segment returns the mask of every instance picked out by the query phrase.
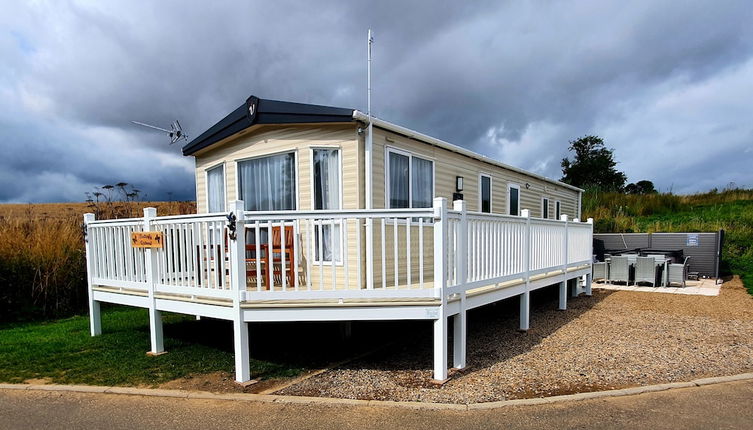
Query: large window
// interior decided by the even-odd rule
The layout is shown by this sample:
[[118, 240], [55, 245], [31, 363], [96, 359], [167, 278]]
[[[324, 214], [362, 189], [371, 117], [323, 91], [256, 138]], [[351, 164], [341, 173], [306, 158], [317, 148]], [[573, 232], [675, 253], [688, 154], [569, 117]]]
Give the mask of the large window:
[[387, 150], [387, 190], [388, 208], [427, 208], [432, 206], [434, 184], [433, 171], [433, 162], [401, 151]]
[[238, 170], [239, 198], [243, 200], [245, 209], [251, 211], [296, 210], [296, 196], [295, 153], [289, 153], [283, 154], [251, 159], [238, 162]]
[[480, 177], [479, 189], [480, 191], [480, 212], [491, 213], [491, 188], [492, 182], [490, 176], [482, 174]]
[[546, 219], [549, 218], [549, 199], [545, 197], [542, 197], [542, 205], [541, 209], [542, 213], [542, 218]]
[[207, 197], [208, 213], [225, 212], [225, 190], [224, 165], [220, 165], [206, 171], [207, 189]]
[[[316, 148], [312, 150], [313, 196], [313, 209], [318, 210], [326, 210], [341, 209], [340, 187], [340, 149]], [[315, 232], [315, 261], [341, 261], [341, 228], [340, 221], [335, 221], [332, 226], [326, 222], [322, 225], [317, 226]], [[322, 256], [320, 258], [320, 246]]]
[[508, 213], [511, 215], [520, 215], [520, 189], [518, 185], [514, 184], [508, 184], [508, 200], [507, 198]]

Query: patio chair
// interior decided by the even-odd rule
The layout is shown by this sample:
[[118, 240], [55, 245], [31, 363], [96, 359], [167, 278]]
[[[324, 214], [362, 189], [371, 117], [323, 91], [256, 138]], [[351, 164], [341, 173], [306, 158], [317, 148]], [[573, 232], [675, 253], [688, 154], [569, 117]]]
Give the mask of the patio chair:
[[630, 266], [628, 257], [624, 256], [613, 256], [610, 261], [609, 268], [609, 278], [610, 283], [617, 282], [624, 282], [629, 285]]
[[608, 266], [606, 262], [597, 262], [592, 264], [592, 281], [606, 281], [608, 278]]
[[634, 283], [640, 283], [638, 282], [649, 283], [655, 287], [656, 285], [656, 260], [652, 257], [636, 257]]
[[688, 266], [688, 261], [691, 257], [687, 256], [684, 260], [682, 264], [676, 263], [670, 264], [668, 265], [667, 284], [669, 287], [672, 283], [679, 284], [683, 287], [687, 286], [685, 282], [687, 278]]

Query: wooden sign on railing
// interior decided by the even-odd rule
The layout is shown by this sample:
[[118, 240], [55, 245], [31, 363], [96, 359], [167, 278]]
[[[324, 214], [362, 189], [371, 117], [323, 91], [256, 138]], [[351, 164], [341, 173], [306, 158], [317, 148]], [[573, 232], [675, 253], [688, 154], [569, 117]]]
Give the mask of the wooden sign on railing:
[[161, 248], [163, 245], [163, 236], [162, 232], [131, 232], [131, 243], [132, 247], [137, 248]]

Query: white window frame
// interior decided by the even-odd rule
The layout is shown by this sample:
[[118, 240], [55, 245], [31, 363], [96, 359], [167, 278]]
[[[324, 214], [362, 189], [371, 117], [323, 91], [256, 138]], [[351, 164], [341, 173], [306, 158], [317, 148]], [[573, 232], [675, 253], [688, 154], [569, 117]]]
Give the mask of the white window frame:
[[562, 214], [561, 209], [561, 201], [559, 200], [555, 200], [555, 218], [558, 220], [560, 220]]
[[[543, 196], [542, 195], [541, 202], [541, 218], [544, 219], [550, 219], [549, 217], [550, 201], [549, 197]], [[545, 204], [546, 201], [546, 211], [544, 210]]]
[[227, 195], [228, 197], [227, 182], [227, 169], [226, 162], [222, 161], [204, 169], [205, 198], [206, 208], [206, 213], [210, 213], [209, 210], [209, 188], [208, 177], [209, 171], [213, 170], [222, 166], [223, 170], [223, 205], [224, 209], [223, 212], [227, 210], [228, 206]]
[[489, 180], [489, 213], [493, 213], [493, 178], [490, 174], [484, 173], [480, 173], [478, 181], [478, 211], [483, 213], [483, 206], [482, 183], [482, 178], [487, 177]]
[[[521, 212], [521, 192], [520, 185], [516, 183], [508, 183], [507, 187], [506, 210], [506, 214], [517, 216], [520, 216]], [[518, 193], [518, 207], [517, 214], [510, 214], [510, 190], [514, 188]]]
[[[435, 171], [436, 167], [436, 162], [434, 158], [425, 156], [421, 154], [415, 154], [411, 152], [393, 147], [387, 146], [385, 149], [384, 167], [385, 198], [384, 203], [385, 209], [391, 209], [390, 204], [390, 191], [389, 174], [390, 170], [389, 161], [389, 154], [392, 152], [409, 157], [408, 167], [409, 165], [408, 192], [408, 208], [413, 208], [412, 195], [412, 181], [413, 177], [412, 160], [413, 156], [431, 162], [432, 166], [432, 202], [435, 197], [436, 181]], [[432, 206], [426, 207], [431, 208]]]
[[300, 206], [300, 201], [299, 162], [298, 148], [290, 149], [270, 152], [243, 158], [234, 159], [235, 171], [235, 192], [236, 200], [240, 200], [240, 183], [239, 164], [242, 162], [262, 158], [292, 153], [294, 156], [294, 170], [295, 192], [294, 200], [295, 204], [295, 208], [292, 210], [297, 210]]
[[[310, 163], [310, 205], [312, 211], [316, 211], [315, 206], [314, 183], [314, 151], [319, 149], [328, 150], [338, 150], [339, 186], [339, 210], [343, 210], [343, 166], [343, 151], [341, 146], [337, 145], [317, 145], [309, 147]], [[340, 239], [339, 243], [340, 253], [339, 253], [341, 259], [334, 261], [335, 266], [342, 266], [344, 263], [344, 229], [340, 222]], [[325, 266], [332, 265], [333, 261], [324, 260], [320, 262], [316, 257], [316, 249], [312, 257], [312, 262], [318, 264], [320, 263]], [[339, 224], [336, 220], [335, 225]], [[315, 238], [315, 234], [312, 236]]]

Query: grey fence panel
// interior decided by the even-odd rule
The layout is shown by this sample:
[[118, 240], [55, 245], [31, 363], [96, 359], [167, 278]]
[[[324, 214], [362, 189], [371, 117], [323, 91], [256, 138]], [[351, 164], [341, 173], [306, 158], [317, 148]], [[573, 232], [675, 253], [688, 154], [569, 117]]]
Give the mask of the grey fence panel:
[[606, 234], [593, 234], [594, 239], [598, 239], [603, 240], [605, 249], [626, 249], [645, 248], [650, 247], [649, 234], [645, 233], [626, 233], [622, 234], [618, 233], [610, 233]]
[[723, 239], [723, 231], [718, 232], [688, 233], [616, 233], [593, 234], [593, 239], [602, 241], [605, 249], [623, 249], [646, 248], [662, 250], [682, 250], [684, 256], [689, 256], [689, 272], [698, 272], [701, 276], [714, 277], [719, 277], [719, 266], [721, 255], [721, 247]]
[[718, 262], [719, 232], [715, 233], [655, 233], [651, 235], [652, 248], [661, 249], [683, 249], [683, 255], [691, 257], [689, 261], [689, 272], [698, 272], [701, 276], [718, 277]]

